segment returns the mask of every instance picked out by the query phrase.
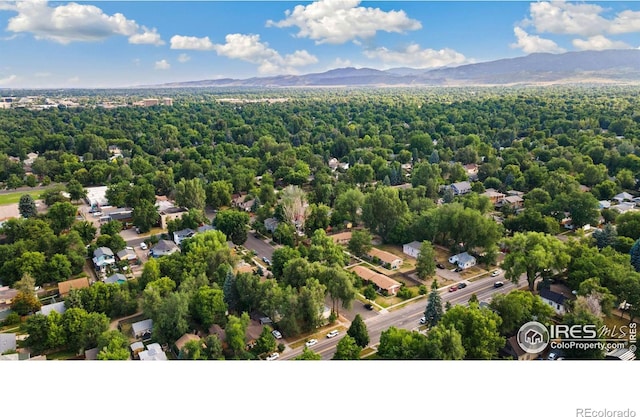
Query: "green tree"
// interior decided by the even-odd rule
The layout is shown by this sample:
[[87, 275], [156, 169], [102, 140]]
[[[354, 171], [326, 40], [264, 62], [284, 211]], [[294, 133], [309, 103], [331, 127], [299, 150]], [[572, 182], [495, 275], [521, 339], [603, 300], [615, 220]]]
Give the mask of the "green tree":
[[49, 280], [52, 282], [61, 282], [67, 280], [71, 277], [72, 273], [71, 264], [67, 257], [62, 254], [54, 254], [49, 260], [47, 264], [47, 269], [49, 273]]
[[28, 194], [23, 194], [20, 198], [18, 207], [20, 214], [23, 218], [28, 218], [37, 216], [37, 209], [36, 204], [32, 196]]
[[630, 258], [631, 264], [637, 272], [640, 272], [640, 239], [637, 239], [631, 248], [630, 253]]
[[359, 212], [363, 205], [365, 200], [364, 194], [360, 190], [354, 189], [350, 189], [337, 196], [334, 205], [334, 209], [332, 215], [332, 219], [331, 223], [334, 225], [338, 225], [344, 221], [348, 221], [357, 224], [359, 219]]
[[505, 239], [504, 243], [508, 251], [502, 264], [502, 267], [505, 271], [505, 277], [515, 283], [517, 283], [521, 275], [526, 273], [528, 283], [530, 292], [534, 290], [535, 281], [541, 276], [543, 272], [553, 269], [560, 271], [569, 264], [570, 257], [567, 253], [564, 243], [553, 236], [537, 232], [527, 232], [523, 233], [516, 233], [513, 237]]
[[349, 309], [357, 293], [354, 284], [353, 276], [350, 273], [339, 267], [329, 267], [323, 269], [320, 274], [320, 280], [326, 287], [328, 293], [332, 300], [332, 310], [336, 315], [339, 314], [339, 301], [344, 309]]
[[89, 221], [81, 221], [76, 223], [72, 225], [72, 230], [77, 231], [83, 242], [83, 243], [88, 244], [92, 242], [96, 235], [97, 230], [93, 223]]
[[448, 328], [454, 327], [460, 334], [462, 339], [462, 343], [466, 353], [465, 359], [491, 359], [497, 356], [498, 350], [504, 347], [505, 339], [501, 336], [499, 331], [502, 321], [498, 314], [486, 308], [481, 308], [476, 304], [472, 304], [467, 307], [459, 305], [454, 306], [445, 313], [438, 324]]
[[354, 340], [356, 344], [362, 348], [365, 348], [369, 343], [369, 336], [366, 324], [364, 322], [359, 314], [357, 314], [351, 324], [347, 332], [347, 335], [351, 336]]
[[250, 321], [249, 315], [245, 312], [240, 317], [234, 316], [229, 316], [229, 319], [225, 329], [226, 341], [228, 346], [234, 357], [238, 357], [244, 351], [246, 344], [246, 330]]
[[87, 197], [87, 192], [84, 188], [80, 182], [75, 179], [71, 179], [66, 186], [66, 191], [69, 193], [71, 201], [77, 201]]
[[206, 193], [201, 181], [197, 178], [191, 179], [183, 179], [175, 185], [175, 201], [178, 206], [190, 209], [194, 208], [202, 210], [205, 208], [206, 198]]
[[157, 208], [155, 204], [143, 198], [137, 205], [133, 207], [133, 213], [132, 220], [133, 224], [139, 228], [141, 233], [145, 233], [149, 231], [153, 226], [157, 224], [160, 218], [160, 215]]
[[431, 287], [431, 292], [429, 293], [427, 305], [426, 304], [424, 315], [427, 324], [431, 327], [435, 326], [440, 320], [443, 315], [442, 301], [439, 293], [436, 281], [434, 280]]
[[223, 233], [236, 245], [242, 245], [247, 239], [248, 224], [250, 219], [248, 212], [233, 210], [224, 210], [219, 212], [218, 212], [214, 221], [217, 228], [219, 230]]
[[364, 288], [363, 293], [366, 299], [371, 300], [375, 300], [377, 296], [377, 293], [373, 285], [369, 284]]
[[547, 325], [554, 313], [553, 308], [543, 302], [541, 298], [527, 291], [514, 291], [507, 294], [498, 294], [494, 295], [490, 304], [490, 308], [496, 312], [501, 317], [502, 321], [500, 328], [500, 333], [506, 336], [510, 336], [516, 333], [519, 328], [524, 324], [530, 321], [534, 320]]
[[191, 310], [194, 318], [207, 329], [214, 324], [224, 325], [227, 311], [227, 306], [224, 300], [224, 295], [222, 290], [210, 288], [211, 287], [201, 287], [192, 298], [191, 305]]
[[151, 317], [153, 321], [153, 336], [161, 343], [167, 343], [175, 341], [185, 333], [189, 328], [189, 299], [187, 294], [173, 292], [169, 294], [166, 298], [162, 300], [155, 310], [155, 314]]
[[362, 209], [362, 217], [366, 226], [380, 236], [384, 241], [388, 241], [394, 228], [400, 223], [401, 219], [408, 210], [406, 202], [401, 201], [399, 197], [396, 189], [388, 187], [379, 187], [373, 193], [367, 194]]
[[55, 234], [59, 234], [63, 231], [69, 229], [75, 220], [77, 213], [77, 208], [69, 202], [58, 202], [50, 206], [47, 216], [49, 218], [51, 227]]
[[427, 338], [420, 333], [404, 329], [400, 329], [392, 326], [381, 333], [380, 342], [378, 349], [378, 356], [384, 359], [396, 359], [409, 360], [424, 359], [428, 357], [427, 346]]
[[416, 265], [417, 276], [424, 280], [424, 279], [435, 274], [436, 263], [435, 260], [435, 252], [431, 243], [431, 242], [425, 240], [421, 244], [420, 251], [417, 258]]
[[130, 358], [129, 349], [129, 339], [118, 330], [110, 330], [101, 334], [98, 340], [98, 347], [99, 351], [97, 357], [98, 360], [127, 360]]
[[224, 301], [228, 307], [229, 310], [233, 311], [237, 311], [239, 302], [239, 296], [236, 284], [236, 277], [231, 269], [229, 269], [224, 282], [223, 289]]
[[[579, 296], [575, 301], [572, 310], [564, 315], [562, 323], [569, 326], [581, 326], [586, 325], [595, 326], [596, 329], [601, 329], [604, 324], [600, 315], [599, 308], [599, 304], [590, 302], [589, 298]], [[603, 359], [605, 352], [600, 348], [596, 347], [587, 349], [580, 347], [570, 347], [564, 350], [568, 357], [572, 359]], [[599, 332], [598, 333], [597, 339], [602, 339], [606, 336]]]
[[264, 353], [271, 352], [275, 351], [277, 346], [276, 340], [271, 333], [273, 329], [268, 326], [264, 326], [260, 336], [257, 340], [254, 349], [257, 355]]
[[615, 219], [616, 225], [616, 229], [619, 236], [627, 237], [636, 240], [640, 238], [640, 212], [630, 211], [620, 215]]
[[354, 230], [348, 244], [348, 250], [354, 255], [361, 258], [364, 254], [368, 253], [372, 246], [372, 238], [370, 233], [366, 230]]
[[429, 359], [452, 360], [461, 360], [465, 358], [466, 352], [462, 342], [462, 338], [459, 332], [452, 326], [446, 327], [439, 325], [431, 329], [427, 335], [427, 350]]
[[218, 209], [224, 206], [229, 206], [231, 202], [231, 198], [233, 190], [233, 185], [226, 181], [214, 181], [206, 185], [205, 191], [206, 199], [206, 204], [210, 207], [214, 209]]
[[617, 234], [616, 228], [611, 224], [607, 222], [602, 229], [598, 229], [594, 231], [592, 235], [596, 242], [596, 246], [600, 249], [609, 246], [614, 246], [616, 242]]
[[41, 304], [38, 298], [33, 292], [34, 291], [29, 292], [19, 291], [15, 297], [11, 301], [11, 310], [21, 316], [24, 316], [31, 313], [34, 313], [40, 310]]
[[315, 231], [319, 229], [326, 230], [329, 225], [330, 221], [330, 208], [323, 204], [316, 204], [314, 203], [309, 206], [308, 213], [305, 223], [305, 232], [307, 236], [311, 237]]
[[183, 346], [179, 353], [179, 359], [184, 360], [207, 360], [206, 355], [203, 350], [203, 344], [204, 344], [202, 340], [190, 340]]
[[305, 346], [301, 355], [297, 356], [294, 360], [322, 360], [322, 356]]
[[346, 334], [338, 343], [336, 347], [337, 349], [334, 355], [333, 360], [359, 360], [362, 349], [356, 342], [354, 338]]
[[272, 263], [271, 271], [272, 271], [274, 278], [278, 279], [278, 280], [282, 278], [283, 271], [286, 263], [293, 259], [300, 258], [301, 256], [300, 252], [296, 249], [287, 246], [277, 249], [273, 252], [271, 261]]

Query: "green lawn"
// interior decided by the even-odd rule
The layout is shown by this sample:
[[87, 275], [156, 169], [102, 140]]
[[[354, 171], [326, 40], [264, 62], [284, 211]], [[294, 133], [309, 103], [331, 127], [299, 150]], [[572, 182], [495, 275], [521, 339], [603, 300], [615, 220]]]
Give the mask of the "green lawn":
[[37, 191], [27, 191], [4, 194], [0, 195], [0, 206], [5, 205], [14, 204], [19, 202], [21, 196], [25, 194], [29, 194], [35, 199], [39, 199], [42, 191]]

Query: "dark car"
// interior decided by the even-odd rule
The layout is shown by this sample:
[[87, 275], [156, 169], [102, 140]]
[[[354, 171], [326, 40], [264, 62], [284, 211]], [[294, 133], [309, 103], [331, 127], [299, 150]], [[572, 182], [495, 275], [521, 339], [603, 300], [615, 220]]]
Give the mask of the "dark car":
[[462, 289], [466, 287], [467, 285], [466, 283], [462, 282], [458, 284], [458, 289]]
[[368, 303], [363, 305], [365, 306], [364, 307], [368, 310], [373, 310], [374, 308], [372, 304]]
[[443, 264], [439, 263], [438, 264], [437, 262], [436, 267], [440, 269], [445, 269], [445, 266]]
[[505, 284], [501, 281], [498, 281], [494, 283], [494, 288], [498, 288], [503, 286]]
[[459, 267], [457, 267], [456, 269], [455, 267], [455, 272], [459, 272], [463, 271], [463, 269]]

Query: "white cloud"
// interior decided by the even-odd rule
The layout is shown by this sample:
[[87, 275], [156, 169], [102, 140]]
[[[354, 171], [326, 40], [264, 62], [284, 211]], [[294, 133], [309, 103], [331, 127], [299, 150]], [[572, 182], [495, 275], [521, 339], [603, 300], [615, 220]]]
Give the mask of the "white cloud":
[[76, 41], [99, 41], [117, 35], [129, 37], [130, 43], [150, 43], [159, 44], [160, 38], [154, 29], [150, 31], [146, 28], [142, 28], [133, 20], [127, 19], [121, 12], [110, 15], [105, 14], [100, 8], [92, 5], [82, 5], [74, 3], [50, 7], [46, 0], [17, 1], [13, 10], [19, 13], [8, 20], [7, 30], [16, 33], [31, 33], [38, 39], [44, 39], [66, 44]]
[[155, 69], [160, 70], [165, 70], [170, 69], [171, 66], [170, 65], [165, 58], [161, 60], [155, 62]]
[[185, 53], [181, 53], [178, 58], [178, 62], [182, 63], [186, 63], [187, 62], [191, 59], [190, 56]]
[[595, 50], [618, 49], [625, 49], [632, 48], [624, 42], [620, 41], [614, 41], [607, 38], [601, 35], [596, 35], [589, 38], [585, 40], [581, 39], [574, 39], [572, 43], [574, 47], [580, 50]]
[[280, 21], [268, 20], [267, 25], [281, 28], [292, 27], [297, 27], [299, 30], [296, 36], [315, 40], [318, 44], [324, 43], [339, 44], [358, 39], [366, 39], [371, 38], [379, 31], [402, 33], [409, 30], [417, 30], [423, 28], [419, 21], [409, 18], [403, 10], [385, 12], [378, 8], [366, 7], [358, 7], [360, 0], [320, 0], [307, 5], [297, 5], [292, 11], [288, 10], [285, 12], [286, 18]]
[[0, 78], [0, 85], [5, 85], [10, 84], [18, 78], [15, 74], [12, 74], [7, 77], [3, 78]]
[[260, 41], [260, 35], [252, 34], [249, 35], [236, 33], [237, 34], [228, 34], [225, 38], [226, 44], [215, 44], [213, 47], [217, 54], [223, 56], [233, 59], [237, 59], [259, 65], [258, 70], [260, 74], [278, 74], [285, 73], [290, 74], [297, 73], [296, 67], [304, 66], [317, 63], [318, 59], [304, 50], [298, 50], [293, 53], [283, 56], [275, 50], [268, 47], [268, 44]]
[[522, 49], [526, 54], [543, 52], [552, 53], [558, 53], [565, 52], [565, 49], [560, 47], [553, 41], [549, 39], [545, 39], [535, 35], [529, 35], [526, 31], [519, 27], [514, 27], [514, 33], [517, 39], [517, 43], [512, 43], [509, 47]]
[[170, 40], [170, 49], [198, 50], [203, 51], [209, 50], [213, 50], [214, 46], [209, 37], [200, 38], [196, 37], [188, 36], [174, 35]]
[[73, 84], [78, 83], [80, 80], [81, 79], [77, 76], [76, 76], [69, 78], [67, 81], [68, 83]]
[[612, 34], [630, 33], [635, 32], [640, 32], [640, 11], [636, 11], [626, 10], [627, 11], [620, 12], [612, 22], [609, 31]]
[[165, 43], [161, 38], [160, 34], [158, 34], [155, 28], [151, 30], [143, 26], [143, 33], [137, 33], [129, 37], [128, 41], [132, 44], [149, 44], [157, 46], [164, 45]]
[[391, 50], [384, 47], [380, 47], [374, 50], [363, 51], [366, 57], [373, 59], [378, 59], [387, 64], [394, 66], [407, 66], [421, 68], [434, 68], [457, 64], [461, 64], [467, 61], [464, 55], [451, 49], [446, 48], [438, 50], [430, 49], [422, 49], [419, 45], [414, 43], [401, 50]]
[[331, 68], [339, 68], [352, 67], [353, 65], [352, 61], [348, 59], [344, 59], [337, 57], [334, 61], [332, 66], [331, 64]]

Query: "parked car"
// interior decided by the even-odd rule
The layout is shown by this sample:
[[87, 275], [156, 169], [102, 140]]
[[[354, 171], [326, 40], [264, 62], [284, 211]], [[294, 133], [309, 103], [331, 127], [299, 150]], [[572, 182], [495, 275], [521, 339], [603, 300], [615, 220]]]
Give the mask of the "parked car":
[[558, 356], [556, 352], [550, 352], [547, 359], [550, 360], [555, 360], [559, 357]]
[[140, 248], [143, 250], [147, 250], [148, 248], [145, 242], [143, 242], [140, 244]]
[[262, 258], [263, 262], [264, 262], [268, 265], [271, 265], [271, 263], [269, 259], [265, 257]]
[[456, 272], [460, 272], [464, 270], [460, 267], [456, 267], [454, 271]]
[[335, 337], [339, 334], [339, 331], [337, 330], [333, 330], [326, 334], [327, 339], [328, 338], [332, 338]]
[[280, 339], [282, 338], [282, 334], [277, 330], [273, 330], [272, 333], [272, 334], [276, 339]]
[[424, 324], [426, 324], [426, 316], [425, 318], [424, 316], [420, 318], [419, 323], [423, 325]]
[[266, 359], [267, 361], [271, 361], [275, 360], [279, 358], [279, 353], [275, 352], [272, 352]]
[[438, 264], [437, 262], [436, 267], [440, 269], [445, 269], [445, 266], [443, 264], [439, 263]]
[[311, 339], [309, 340], [305, 343], [306, 347], [310, 347], [315, 345], [318, 342], [317, 339]]
[[505, 284], [501, 281], [496, 281], [494, 284], [494, 288], [498, 288], [503, 286]]
[[364, 304], [364, 307], [368, 310], [373, 310], [374, 308], [372, 304], [370, 303], [366, 303], [368, 304]]
[[457, 289], [462, 289], [466, 287], [467, 285], [466, 283], [462, 282], [460, 282], [457, 287], [459, 288]]
[[457, 291], [458, 287], [454, 285], [455, 286], [450, 286], [448, 290], [448, 292], [453, 292]]
[[496, 270], [491, 273], [491, 277], [498, 277], [496, 276], [500, 275], [501, 271], [500, 270]]

